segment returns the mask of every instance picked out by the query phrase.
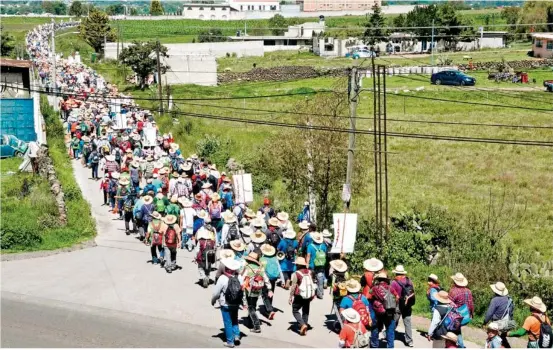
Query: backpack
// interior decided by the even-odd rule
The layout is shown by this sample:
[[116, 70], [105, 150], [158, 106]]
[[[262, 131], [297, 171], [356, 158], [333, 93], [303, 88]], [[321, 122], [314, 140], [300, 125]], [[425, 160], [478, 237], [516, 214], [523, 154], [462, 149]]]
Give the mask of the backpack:
[[139, 181], [139, 173], [138, 169], [134, 168], [131, 168], [130, 171], [130, 177], [132, 182], [134, 183], [138, 183]]
[[398, 281], [396, 281], [399, 285], [401, 288], [400, 304], [400, 308], [408, 307], [412, 307], [415, 303], [415, 298], [416, 298], [413, 285], [411, 284], [409, 279], [407, 277], [406, 279], [407, 283], [403, 284]]
[[326, 252], [321, 249], [316, 247], [313, 245], [316, 251], [314, 261], [314, 266], [317, 267], [324, 267], [326, 263]]
[[456, 307], [456, 312], [460, 314], [462, 318], [461, 323], [462, 326], [466, 325], [471, 322], [470, 313], [470, 312], [467, 305], [465, 304], [461, 306], [457, 308]]
[[371, 321], [369, 313], [366, 305], [363, 303], [362, 298], [362, 294], [359, 294], [358, 298], [357, 299], [352, 296], [348, 296], [352, 301], [353, 303], [352, 308], [359, 313], [359, 314], [361, 318], [361, 322], [364, 326], [368, 327], [371, 325]]
[[460, 333], [461, 326], [461, 322], [463, 317], [458, 313], [456, 309], [452, 307], [448, 307], [447, 312], [443, 316], [435, 331], [432, 335], [433, 339], [441, 339], [441, 336], [446, 334], [448, 332], [452, 332], [456, 334]]
[[234, 223], [230, 225], [227, 233], [227, 242], [238, 239], [239, 235], [238, 234], [238, 227], [236, 223]]
[[395, 295], [392, 293], [391, 288], [387, 288], [389, 289], [384, 289], [384, 296], [383, 305], [386, 310], [387, 315], [388, 314], [394, 314], [396, 310], [397, 306], [397, 301]]
[[278, 245], [280, 241], [280, 237], [277, 231], [269, 231], [267, 235], [267, 240], [270, 245], [276, 248]]
[[108, 187], [108, 192], [111, 194], [115, 194], [117, 191], [118, 182], [116, 180], [112, 179], [113, 180], [110, 180]]
[[295, 258], [296, 253], [296, 249], [294, 248], [293, 241], [292, 241], [288, 243], [288, 244], [285, 251], [285, 258], [288, 260], [292, 260], [292, 262]]
[[161, 214], [162, 213], [164, 213], [166, 209], [166, 207], [163, 199], [157, 199], [157, 201], [155, 203], [156, 211]]
[[103, 145], [102, 148], [104, 153], [107, 154], [110, 152], [110, 149], [108, 145]]
[[169, 188], [169, 181], [167, 177], [164, 177], [162, 180], [162, 188], [161, 186], [162, 192], [167, 192]]
[[176, 246], [177, 242], [177, 236], [176, 231], [173, 226], [169, 226], [166, 231], [165, 234], [165, 242], [166, 246], [170, 247], [172, 246]]
[[115, 161], [119, 163], [121, 160], [121, 153], [119, 149], [117, 148], [115, 151]]
[[540, 323], [540, 334], [538, 340], [538, 347], [541, 348], [553, 348], [553, 331], [551, 325], [547, 324], [546, 322], [542, 322], [542, 320], [538, 317], [534, 315], [531, 316], [535, 317]]
[[280, 274], [278, 258], [277, 260], [276, 256], [271, 256], [273, 257], [264, 257], [262, 258], [267, 276], [270, 280], [274, 280], [278, 278], [279, 278]]
[[166, 208], [166, 214], [169, 215], [174, 215], [178, 217], [180, 214], [180, 209], [178, 205], [172, 203], [168, 206]]
[[225, 300], [228, 305], [241, 305], [243, 298], [243, 291], [242, 286], [237, 276], [230, 276], [225, 293]]
[[247, 264], [248, 268], [255, 274], [251, 277], [248, 277], [247, 281], [247, 289], [252, 293], [256, 293], [260, 292], [263, 288], [265, 284], [264, 279], [261, 273], [262, 269], [261, 268], [257, 270], [253, 270], [253, 268], [248, 265]]
[[96, 164], [98, 164], [100, 160], [100, 158], [97, 152], [94, 152], [94, 153], [91, 158], [91, 163]]
[[134, 204], [133, 198], [129, 195], [128, 194], [124, 202], [124, 211], [127, 212], [131, 212], [133, 208]]
[[315, 291], [316, 287], [310, 274], [304, 274], [298, 271], [297, 272], [301, 277], [301, 281], [298, 286], [295, 294], [298, 295], [302, 298], [307, 300], [313, 298], [315, 294]]
[[208, 262], [213, 263], [214, 261], [215, 254], [214, 253], [214, 242], [211, 240], [200, 240], [199, 247], [200, 249], [195, 259], [199, 262]]
[[364, 275], [366, 284], [363, 289], [363, 294], [367, 299], [371, 299], [372, 297], [372, 291], [371, 289], [373, 284], [374, 278], [374, 273], [365, 272], [365, 274]]
[[162, 236], [159, 231], [160, 227], [161, 227], [161, 223], [159, 223], [159, 225], [157, 227], [152, 223], [153, 232], [151, 245], [162, 245]]
[[360, 330], [360, 326], [356, 329], [352, 326], [349, 324], [346, 325], [351, 328], [354, 332], [354, 339], [351, 345], [349, 346], [352, 348], [364, 348], [368, 347], [369, 343], [369, 338], [368, 333], [367, 331], [364, 335]]
[[218, 205], [213, 205], [213, 203], [211, 203], [209, 207], [209, 211], [211, 219], [220, 219], [221, 217], [221, 207]]

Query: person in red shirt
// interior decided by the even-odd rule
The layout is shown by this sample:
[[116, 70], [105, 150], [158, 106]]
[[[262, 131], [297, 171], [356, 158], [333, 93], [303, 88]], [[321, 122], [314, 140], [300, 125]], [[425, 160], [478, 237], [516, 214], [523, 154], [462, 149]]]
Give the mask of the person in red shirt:
[[[372, 290], [374, 283], [374, 276], [380, 271], [384, 268], [383, 262], [376, 258], [372, 258], [364, 261], [363, 266], [365, 271], [363, 275], [360, 280], [360, 282], [362, 289], [363, 295], [368, 299], [371, 304], [370, 310], [370, 316], [372, 320], [376, 320], [376, 315], [372, 306]], [[377, 322], [373, 322], [371, 329], [371, 348], [379, 348], [379, 330], [377, 326]]]
[[[473, 318], [474, 314], [474, 309], [473, 298], [471, 290], [467, 287], [468, 281], [462, 273], [457, 273], [451, 277], [455, 285], [451, 289], [449, 292], [449, 296], [452, 302], [457, 308], [467, 304], [468, 309], [470, 313], [470, 317]], [[460, 348], [465, 348], [461, 332], [458, 336], [458, 344]]]
[[[399, 296], [390, 286], [389, 280], [387, 272], [383, 270], [378, 273], [374, 276], [375, 280], [375, 283], [372, 289], [372, 304], [376, 317], [377, 330], [384, 328], [386, 328], [386, 340], [388, 348], [394, 348], [396, 322], [395, 317], [399, 303]], [[394, 297], [396, 302], [393, 308], [389, 307], [392, 306], [387, 302], [388, 298], [387, 297], [390, 292]], [[371, 343], [378, 341], [378, 331], [375, 340], [373, 331], [371, 337]]]
[[103, 205], [106, 206], [108, 205], [108, 194], [109, 178], [109, 174], [106, 173], [103, 180], [100, 183], [100, 188], [103, 192], [103, 197], [104, 201]]
[[368, 337], [367, 330], [363, 324], [362, 324], [360, 315], [357, 311], [352, 308], [348, 308], [340, 312], [344, 318], [344, 324], [340, 332], [339, 337], [339, 348], [356, 348], [365, 346], [369, 343]]

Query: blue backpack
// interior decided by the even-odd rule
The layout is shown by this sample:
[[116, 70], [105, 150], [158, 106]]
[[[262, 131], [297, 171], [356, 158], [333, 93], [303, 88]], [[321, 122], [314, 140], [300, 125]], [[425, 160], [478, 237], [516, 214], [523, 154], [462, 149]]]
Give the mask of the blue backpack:
[[279, 264], [278, 260], [276, 256], [271, 256], [273, 257], [263, 257], [262, 260], [262, 264], [264, 265], [266, 274], [269, 279], [273, 280], [279, 278], [280, 275]]

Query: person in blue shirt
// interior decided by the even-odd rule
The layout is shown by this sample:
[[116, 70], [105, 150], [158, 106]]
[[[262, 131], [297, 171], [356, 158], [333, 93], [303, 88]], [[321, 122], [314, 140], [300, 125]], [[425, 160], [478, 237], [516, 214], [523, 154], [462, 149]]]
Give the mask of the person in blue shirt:
[[367, 308], [367, 313], [370, 307], [370, 304], [367, 298], [361, 293], [361, 286], [359, 282], [355, 280], [351, 279], [345, 282], [345, 283], [348, 294], [347, 296], [342, 298], [339, 308], [341, 313], [344, 309], [353, 308], [354, 301], [360, 298], [360, 299]]
[[428, 281], [427, 298], [429, 301], [430, 306], [430, 310], [432, 313], [438, 304], [438, 301], [436, 297], [437, 293], [441, 291], [442, 290], [438, 277], [434, 274], [430, 274], [428, 277]]
[[298, 246], [298, 242], [296, 239], [296, 232], [288, 230], [283, 233], [283, 238], [280, 242], [277, 247], [277, 251], [279, 252], [280, 266], [283, 274], [284, 280], [284, 288], [288, 290], [290, 288], [291, 278], [292, 275], [295, 270], [295, 259], [297, 252]]
[[307, 254], [306, 259], [309, 265], [309, 269], [313, 271], [316, 279], [317, 287], [316, 294], [318, 299], [323, 299], [323, 289], [325, 277], [325, 271], [327, 251], [327, 247], [324, 243], [324, 240], [322, 234], [317, 232], [313, 232], [310, 234], [312, 241], [307, 247]]
[[159, 174], [153, 174], [153, 178], [152, 185], [155, 186], [156, 190], [156, 194], [161, 191], [161, 190], [163, 183], [160, 179], [159, 176]]
[[301, 231], [299, 234], [298, 242], [299, 244], [299, 250], [298, 255], [305, 257], [307, 246], [308, 244], [312, 242], [311, 236], [309, 231], [310, 225], [307, 221], [302, 221], [298, 225]]
[[144, 188], [143, 191], [143, 195], [147, 195], [149, 191], [153, 192], [154, 195], [157, 194], [157, 188], [153, 185], [152, 180], [150, 177], [148, 180], [147, 178], [147, 184]]

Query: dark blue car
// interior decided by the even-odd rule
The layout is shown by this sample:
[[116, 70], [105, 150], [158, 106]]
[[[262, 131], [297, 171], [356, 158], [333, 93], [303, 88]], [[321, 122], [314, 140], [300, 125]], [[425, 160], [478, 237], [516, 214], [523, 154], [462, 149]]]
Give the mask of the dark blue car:
[[431, 84], [442, 85], [455, 85], [466, 86], [464, 85], [472, 86], [476, 84], [476, 79], [472, 77], [468, 76], [461, 72], [453, 70], [447, 70], [436, 73], [432, 74], [431, 79]]

